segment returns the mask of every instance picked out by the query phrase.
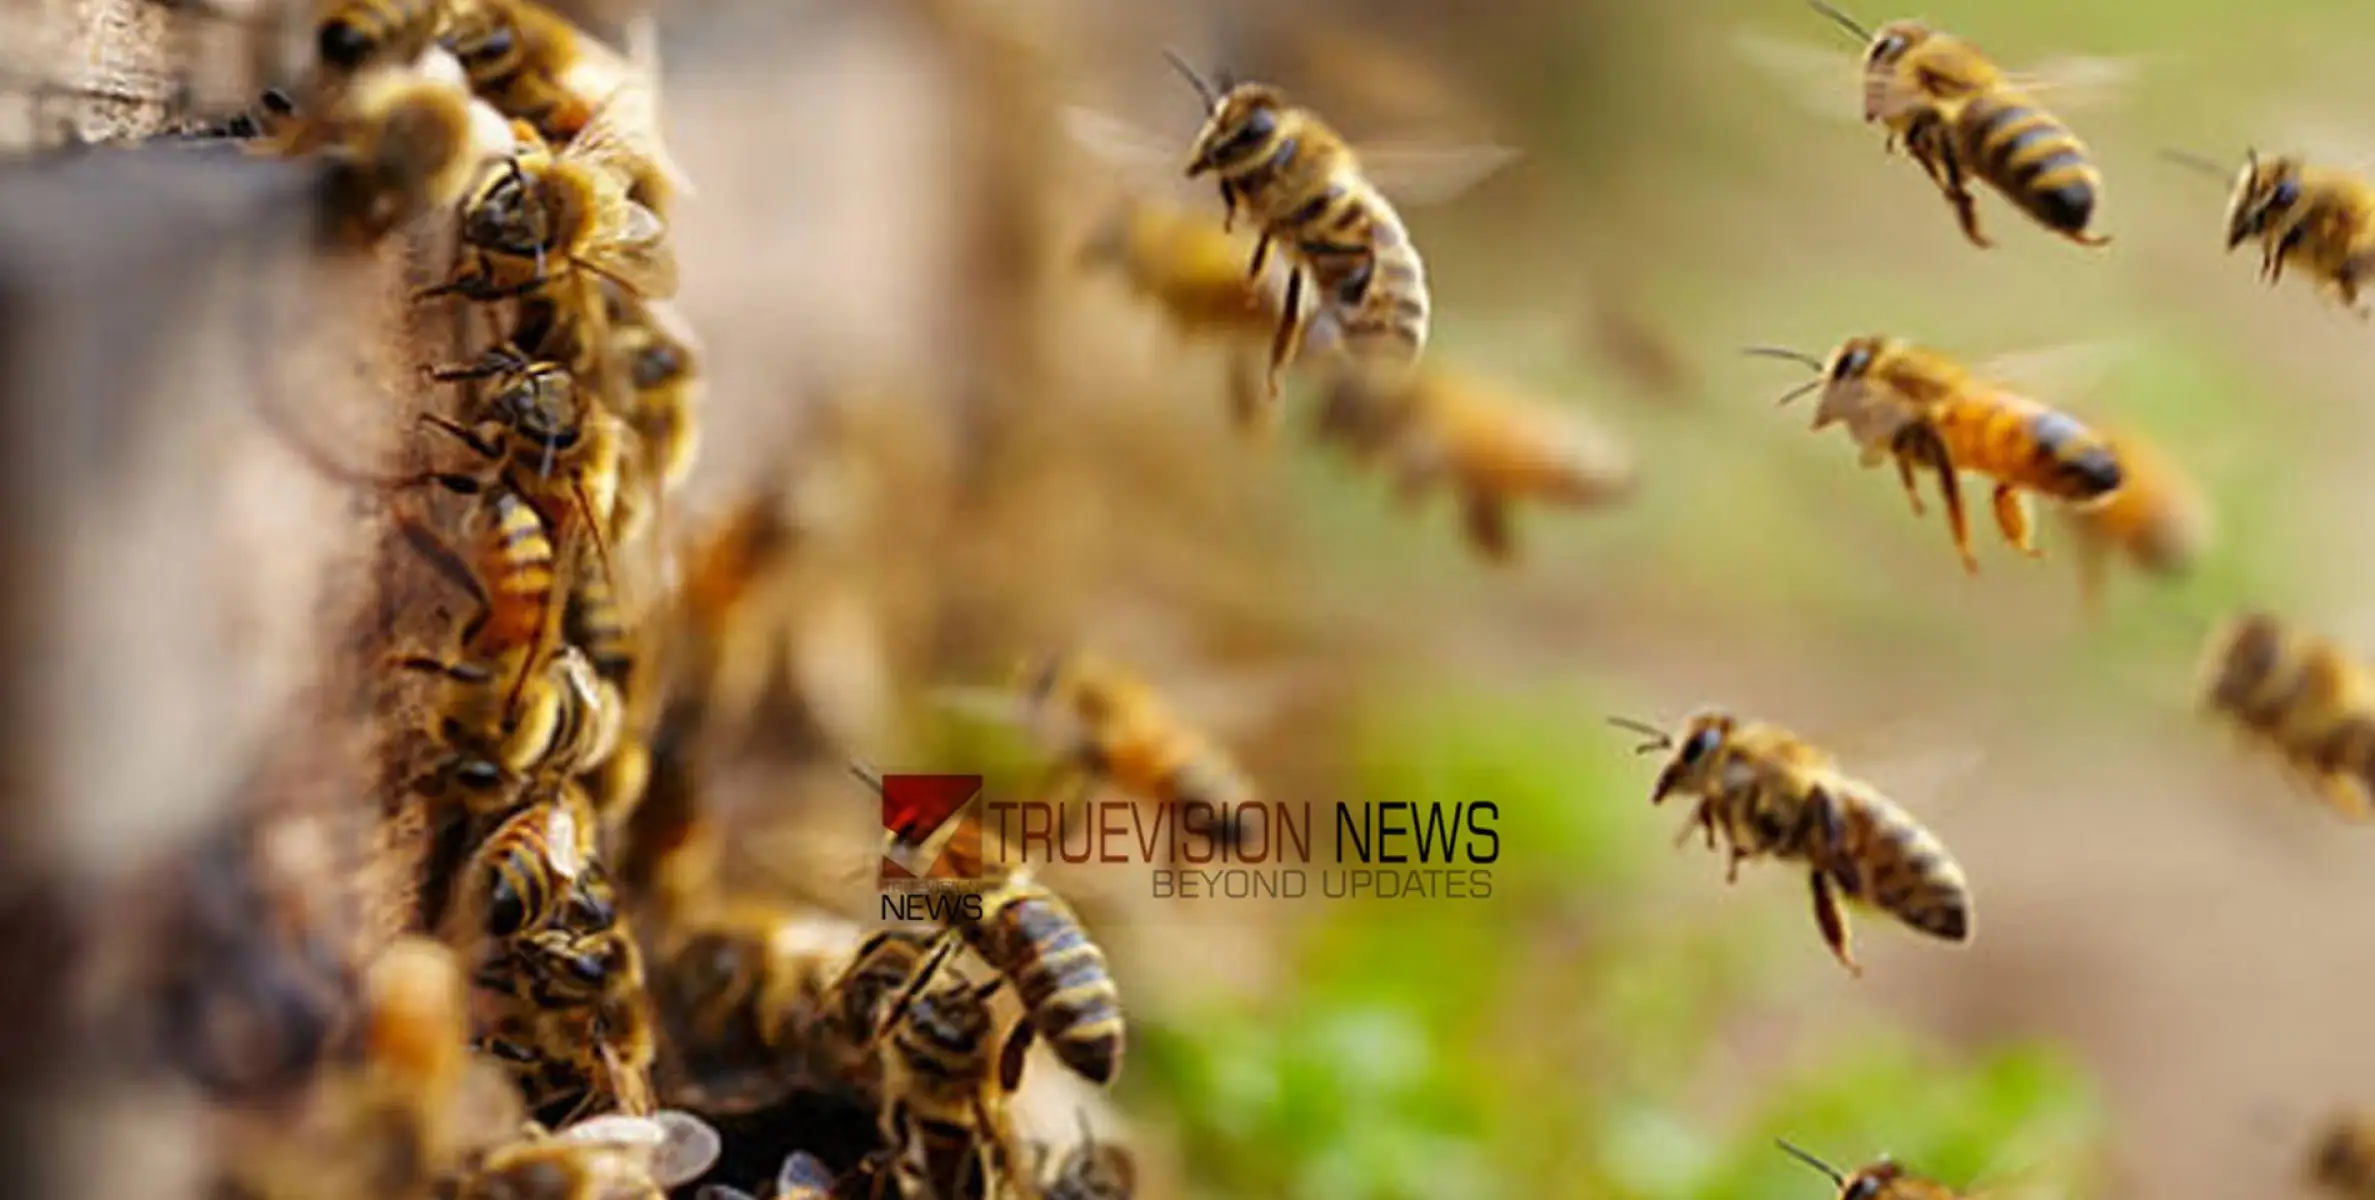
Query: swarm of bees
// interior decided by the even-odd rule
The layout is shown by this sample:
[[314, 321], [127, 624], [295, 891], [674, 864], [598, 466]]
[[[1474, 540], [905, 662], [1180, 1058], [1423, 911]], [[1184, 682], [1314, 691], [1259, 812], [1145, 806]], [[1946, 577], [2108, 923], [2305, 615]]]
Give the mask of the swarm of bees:
[[[1014, 1114], [1035, 1050], [1090, 1086], [1116, 1082], [1129, 1028], [1107, 955], [1067, 899], [1020, 862], [972, 862], [981, 903], [925, 932], [734, 891], [722, 879], [725, 834], [697, 763], [704, 739], [753, 722], [767, 621], [802, 535], [774, 492], [756, 494], [685, 537], [666, 518], [698, 460], [707, 352], [679, 312], [671, 222], [691, 185], [661, 140], [655, 63], [612, 50], [532, 0], [330, 0], [320, 6], [303, 83], [195, 136], [237, 139], [254, 154], [326, 163], [322, 224], [338, 244], [370, 246], [438, 219], [451, 228], [456, 270], [412, 299], [460, 304], [500, 332], [425, 380], [464, 392], [459, 408], [416, 417], [459, 462], [381, 475], [308, 450], [322, 468], [389, 501], [401, 546], [465, 603], [447, 643], [391, 654], [387, 675], [420, 686], [424, 762], [404, 776], [442, 833], [420, 922], [370, 964], [354, 1043], [325, 1066], [301, 1119], [232, 1147], [225, 1194], [244, 1196], [656, 1197], [705, 1179], [724, 1151], [716, 1125], [821, 1096], [867, 1115], [871, 1147], [833, 1162], [811, 1145], [769, 1146], [769, 1178], [700, 1184], [706, 1200], [840, 1196], [1117, 1198], [1136, 1190], [1135, 1158], [1088, 1127], [1066, 1148], [1023, 1137]], [[1498, 146], [1396, 158], [1350, 142], [1275, 85], [1206, 75], [1172, 53], [1204, 115], [1157, 157], [1220, 192], [1223, 215], [1124, 196], [1078, 246], [1078, 265], [1111, 272], [1182, 336], [1227, 356], [1229, 417], [1246, 431], [1270, 427], [1291, 370], [1319, 376], [1312, 432], [1390, 479], [1406, 502], [1449, 489], [1479, 558], [1512, 561], [1519, 504], [1594, 509], [1635, 490], [1631, 454], [1571, 414], [1431, 353], [1428, 270], [1398, 206], [1456, 194], [1514, 157]], [[2099, 607], [2110, 560], [2178, 578], [2208, 551], [2212, 517], [2198, 487], [2139, 433], [2082, 420], [2001, 374], [1892, 334], [1856, 334], [1827, 352], [1752, 347], [1814, 373], [1780, 402], [1816, 395], [1811, 428], [1843, 427], [1865, 468], [1891, 463], [1917, 518], [1930, 474], [1960, 562], [1979, 575], [1961, 480], [1982, 476], [2002, 539], [2039, 558], [2033, 503], [2048, 504], [2074, 542], [2083, 604]], [[1679, 837], [1725, 853], [1727, 883], [1751, 860], [1804, 869], [1819, 935], [1838, 964], [1860, 978], [1847, 912], [1860, 904], [1951, 945], [1975, 937], [1974, 887], [1939, 835], [1813, 742], [1769, 722], [1709, 708], [1674, 729], [1613, 717], [1667, 757], [1650, 796], [1695, 801]], [[1980, 181], [2050, 233], [2095, 249], [2102, 174], [2032, 79], [2005, 71], [1966, 40], [1918, 21], [1863, 22], [1809, 0], [1861, 44], [1861, 115], [1924, 169], [1973, 247], [1988, 248], [1971, 184]], [[1260, 793], [1251, 773], [1123, 664], [1072, 651], [1030, 664], [999, 706], [1041, 736], [1054, 797], [1109, 787], [1147, 805], [1243, 807]], [[2375, 675], [2341, 646], [2254, 611], [2219, 628], [2206, 651], [2199, 703], [2350, 817], [2375, 811]], [[2227, 205], [2226, 248], [2256, 243], [2270, 284], [2291, 264], [2349, 309], [2375, 252], [2375, 185], [2339, 170], [2250, 153]], [[1950, 1200], [1958, 1193], [1885, 1159], [1847, 1174], [1784, 1142], [1850, 1200]], [[2316, 1179], [2340, 1195], [2369, 1194], [2367, 1130], [2343, 1125], [2317, 1151]], [[1142, 155], [1135, 131], [1082, 109], [1074, 133], [1116, 163]]]

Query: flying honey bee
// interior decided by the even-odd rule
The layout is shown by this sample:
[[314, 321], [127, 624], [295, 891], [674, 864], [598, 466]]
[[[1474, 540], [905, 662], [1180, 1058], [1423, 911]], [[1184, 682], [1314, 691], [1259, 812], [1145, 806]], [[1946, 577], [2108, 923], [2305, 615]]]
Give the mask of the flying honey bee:
[[1884, 910], [1917, 931], [1952, 942], [1967, 943], [1973, 934], [1971, 891], [1960, 868], [1935, 836], [1869, 785], [1841, 774], [1832, 756], [1779, 727], [1713, 710], [1694, 715], [1679, 736], [1640, 722], [1611, 717], [1613, 724], [1650, 736], [1637, 752], [1676, 751], [1656, 782], [1653, 804], [1679, 791], [1700, 800], [1676, 844], [1698, 831], [1712, 851], [1720, 832], [1729, 854], [1727, 882], [1735, 881], [1742, 862], [1769, 857], [1807, 865], [1817, 923], [1836, 958], [1855, 975], [1862, 972], [1852, 954], [1842, 897]]
[[1129, 1200], [1136, 1188], [1136, 1161], [1125, 1146], [1110, 1142], [1098, 1142], [1084, 1109], [1079, 1114], [1080, 1140], [1058, 1160], [1052, 1172], [1046, 1171], [1044, 1161], [1038, 1172], [1040, 1195], [1046, 1200]]
[[1282, 295], [1261, 277], [1247, 275], [1244, 247], [1214, 218], [1147, 201], [1131, 200], [1116, 207], [1083, 241], [1079, 257], [1082, 266], [1116, 270], [1132, 291], [1162, 315], [1183, 340], [1209, 341], [1227, 351], [1230, 414], [1240, 430], [1262, 430], [1271, 412], [1261, 355], [1282, 321]]
[[1808, 0], [1814, 8], [1863, 43], [1863, 117], [1886, 127], [1891, 152], [1901, 142], [1952, 206], [1966, 239], [1983, 249], [1993, 244], [1981, 231], [1970, 181], [1984, 181], [2040, 225], [2086, 247], [2100, 247], [2111, 238], [2089, 230], [2102, 192], [2102, 178], [2083, 143], [2033, 95], [2052, 83], [2044, 74], [2026, 80], [2006, 72], [1970, 42], [1916, 20], [1891, 21], [1872, 30], [1819, 0]]
[[1431, 360], [1394, 389], [1381, 390], [1355, 373], [1331, 380], [1317, 419], [1320, 436], [1349, 445], [1360, 458], [1387, 462], [1404, 504], [1413, 505], [1438, 484], [1453, 488], [1462, 500], [1468, 544], [1488, 561], [1507, 562], [1517, 554], [1510, 509], [1521, 500], [1578, 508], [1607, 504], [1631, 494], [1636, 479], [1629, 452], [1573, 415]]
[[2122, 484], [2098, 504], [2065, 507], [2061, 511], [2072, 532], [2083, 600], [2091, 611], [2100, 608], [2106, 568], [2111, 557], [2120, 556], [2143, 572], [2166, 578], [2180, 578], [2189, 572], [2214, 535], [2214, 523], [2206, 495], [2196, 483], [2160, 451], [2132, 432], [2104, 429], [2103, 436], [2122, 473]]
[[[2260, 278], [2271, 287], [2279, 282], [2287, 265], [2298, 269], [2338, 303], [2365, 318], [2370, 311], [2359, 303], [2359, 287], [2375, 264], [2375, 182], [2359, 171], [2314, 163], [2296, 154], [2263, 158], [2253, 149], [2235, 176], [2226, 211], [2225, 245], [2230, 254], [2247, 242], [2256, 243], [2261, 251]], [[2218, 164], [2185, 152], [2169, 151], [2165, 156], [2206, 175], [2223, 178], [2228, 173]]]
[[1781, 1149], [1829, 1177], [1840, 1189], [1837, 1200], [1962, 1200], [1958, 1193], [1942, 1184], [1910, 1174], [1906, 1169], [1885, 1157], [1873, 1164], [1844, 1175], [1820, 1159], [1786, 1141], [1778, 1142]]
[[[1283, 371], [1297, 356], [1310, 333], [1359, 366], [1389, 376], [1418, 362], [1426, 344], [1431, 304], [1424, 265], [1395, 206], [1455, 196], [1516, 158], [1506, 146], [1400, 151], [1381, 145], [1351, 146], [1314, 113], [1292, 103], [1273, 85], [1207, 79], [1174, 53], [1165, 56], [1195, 90], [1207, 114], [1191, 145], [1185, 177], [1217, 179], [1229, 229], [1240, 214], [1251, 219], [1259, 234], [1246, 274], [1259, 278], [1275, 242], [1284, 248], [1289, 273], [1273, 333], [1264, 399], [1275, 400]], [[1146, 163], [1145, 138], [1099, 114], [1072, 111], [1071, 132], [1090, 149], [1134, 167]], [[1315, 310], [1307, 317], [1302, 299], [1308, 275]]]
[[2210, 638], [2202, 667], [2204, 707], [2282, 759], [2294, 774], [2316, 790], [2336, 811], [2353, 818], [2366, 818], [2375, 789], [2375, 684], [2362, 664], [2337, 642], [2288, 626], [2265, 612], [2246, 612], [2226, 621]]
[[1994, 517], [2005, 539], [2024, 555], [2037, 556], [2024, 490], [2071, 504], [2095, 503], [2116, 490], [2124, 479], [2119, 459], [2105, 438], [2071, 417], [1990, 380], [1941, 353], [1892, 337], [1876, 335], [1849, 338], [1825, 360], [1792, 350], [1757, 346], [1748, 353], [1798, 362], [1816, 371], [1816, 378], [1782, 396], [1783, 404], [1809, 392], [1821, 392], [1812, 429], [1843, 423], [1868, 467], [1891, 457], [1916, 516], [1924, 514], [1916, 483], [1916, 470], [1934, 470], [1956, 549], [1968, 571], [1977, 574], [1958, 474], [1968, 470], [1994, 479]]
[[462, 1200], [663, 1200], [668, 1190], [702, 1176], [716, 1162], [723, 1147], [718, 1133], [698, 1116], [675, 1110], [661, 1110], [646, 1116], [608, 1114], [583, 1120], [552, 1133], [533, 1132], [527, 1137], [495, 1149], [463, 1177], [456, 1195]]
[[893, 1171], [902, 1194], [943, 1196], [992, 1195], [1020, 1160], [1006, 1112], [1007, 1097], [1019, 1087], [1033, 1025], [1019, 1021], [1001, 1040], [990, 998], [1007, 982], [1001, 976], [976, 984], [955, 977], [937, 988], [930, 983], [956, 944], [945, 940], [884, 1012], [874, 1035], [882, 1054], [882, 1134], [897, 1153]]
[[2329, 1194], [2344, 1200], [2364, 1200], [2375, 1195], [2375, 1121], [2366, 1112], [2345, 1112], [2336, 1116], [2317, 1139], [2309, 1154], [2308, 1173], [2311, 1182]]

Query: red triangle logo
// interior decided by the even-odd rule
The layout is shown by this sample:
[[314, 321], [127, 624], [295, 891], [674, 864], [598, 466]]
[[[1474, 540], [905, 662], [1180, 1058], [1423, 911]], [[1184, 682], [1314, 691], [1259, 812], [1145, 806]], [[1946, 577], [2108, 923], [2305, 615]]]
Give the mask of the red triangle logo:
[[[980, 775], [884, 775], [881, 790], [882, 824], [896, 847], [915, 848], [925, 846], [980, 793], [983, 781]], [[941, 858], [949, 858], [949, 851], [970, 850], [965, 862], [978, 861], [979, 826], [969, 822], [955, 831]], [[883, 858], [883, 879], [914, 879], [913, 872], [887, 855]], [[928, 875], [947, 878], [937, 862]]]

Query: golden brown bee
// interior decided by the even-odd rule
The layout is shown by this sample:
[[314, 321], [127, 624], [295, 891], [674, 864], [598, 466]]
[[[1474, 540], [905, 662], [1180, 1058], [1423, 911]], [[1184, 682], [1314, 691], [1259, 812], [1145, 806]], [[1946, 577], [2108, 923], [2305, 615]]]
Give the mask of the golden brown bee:
[[646, 299], [666, 299], [676, 292], [678, 267], [661, 218], [629, 194], [633, 183], [657, 154], [656, 143], [635, 119], [641, 90], [629, 87], [597, 109], [585, 127], [556, 151], [539, 139], [502, 160], [462, 202], [461, 240], [474, 257], [475, 267], [442, 285], [423, 290], [421, 297], [456, 294], [479, 302], [528, 297], [552, 305], [551, 321], [570, 326], [572, 343], [590, 348], [608, 345], [599, 282], [607, 279]]
[[989, 1000], [1007, 981], [998, 976], [977, 985], [955, 977], [937, 988], [929, 984], [957, 943], [945, 939], [883, 1014], [876, 1033], [882, 1059], [882, 1130], [885, 1141], [897, 1150], [894, 1172], [903, 1194], [944, 1196], [993, 1195], [1020, 1160], [1006, 1109], [1007, 1098], [1019, 1086], [1033, 1025], [1018, 1021], [1002, 1039]]
[[2207, 496], [2191, 478], [2155, 448], [2134, 433], [2105, 429], [2102, 434], [2122, 473], [2122, 485], [2098, 503], [2061, 509], [2073, 535], [2083, 599], [2090, 610], [2100, 609], [2106, 563], [2117, 554], [2141, 571], [2166, 578], [2180, 578], [2188, 573], [2215, 533]]
[[315, 27], [316, 52], [321, 66], [338, 72], [355, 72], [377, 61], [408, 65], [435, 46], [445, 23], [447, 0], [323, 0]]
[[1516, 556], [1510, 509], [1518, 502], [1530, 501], [1575, 508], [1603, 505], [1632, 494], [1635, 478], [1629, 453], [1571, 414], [1432, 361], [1411, 372], [1400, 385], [1384, 389], [1354, 373], [1331, 380], [1317, 420], [1319, 435], [1349, 446], [1361, 459], [1387, 463], [1404, 504], [1413, 505], [1435, 486], [1449, 486], [1460, 495], [1469, 545], [1489, 561], [1507, 562]]
[[2309, 1155], [2308, 1175], [2314, 1185], [2343, 1200], [2364, 1200], [2375, 1195], [2375, 1121], [2367, 1113], [2353, 1111], [2337, 1115], [2318, 1138]]
[[2103, 188], [2100, 174], [2077, 136], [1973, 44], [1916, 20], [1893, 21], [1871, 30], [1817, 0], [1814, 7], [1864, 41], [1864, 119], [1885, 125], [1891, 151], [1900, 140], [1952, 205], [1964, 235], [1977, 247], [1992, 245], [1980, 230], [1969, 181], [1982, 180], [2044, 227], [2085, 246], [2101, 246], [2111, 239], [2088, 231]]
[[1119, 994], [1104, 955], [1069, 905], [1019, 863], [998, 868], [1002, 878], [983, 897], [981, 919], [958, 921], [955, 927], [968, 945], [1012, 984], [1032, 1024], [1061, 1062], [1094, 1083], [1109, 1084], [1120, 1074], [1126, 1030]]
[[663, 1100], [721, 1114], [745, 1113], [771, 1104], [795, 1088], [853, 1091], [875, 1102], [878, 1062], [864, 1048], [884, 1004], [912, 975], [923, 956], [921, 939], [893, 932], [865, 939], [858, 925], [819, 914], [759, 905], [729, 904], [677, 931], [651, 982], [663, 1037], [658, 1082]]
[[607, 1103], [624, 1113], [645, 1114], [656, 1106], [650, 1078], [658, 1047], [639, 949], [623, 920], [595, 934], [580, 934], [561, 928], [543, 929], [501, 945], [480, 971], [479, 1046], [508, 1069], [534, 1112], [563, 1121]]
[[[1174, 54], [1167, 56], [1207, 106], [1207, 119], [1192, 143], [1186, 175], [1215, 177], [1229, 218], [1245, 213], [1260, 231], [1248, 274], [1259, 275], [1274, 240], [1284, 244], [1292, 261], [1271, 354], [1267, 390], [1275, 398], [1280, 372], [1299, 353], [1305, 332], [1301, 290], [1309, 275], [1318, 318], [1352, 360], [1390, 379], [1422, 356], [1429, 328], [1430, 302], [1424, 265], [1395, 207], [1365, 173], [1354, 149], [1313, 112], [1290, 103], [1279, 89], [1262, 83], [1210, 83]], [[1510, 155], [1501, 151], [1471, 167], [1475, 180], [1506, 162]]]
[[1675, 755], [1656, 780], [1653, 804], [1677, 792], [1696, 796], [1699, 801], [1677, 844], [1699, 830], [1712, 851], [1720, 831], [1729, 853], [1727, 882], [1735, 881], [1741, 862], [1768, 857], [1807, 865], [1818, 926], [1836, 958], [1858, 976], [1841, 897], [1878, 907], [1922, 933], [1961, 944], [1972, 938], [1972, 896], [1962, 871], [1937, 838], [1869, 785], [1841, 774], [1830, 755], [1781, 728], [1715, 710], [1694, 715], [1679, 736], [1620, 717], [1611, 722], [1653, 738], [1638, 748], [1643, 754], [1674, 748]]
[[1901, 1166], [1884, 1157], [1877, 1162], [1845, 1175], [1809, 1153], [1787, 1142], [1778, 1143], [1783, 1150], [1825, 1174], [1840, 1188], [1837, 1200], [1961, 1200], [1958, 1193], [1942, 1184], [1912, 1175]]
[[2288, 265], [2296, 267], [2345, 307], [2367, 316], [2367, 309], [2358, 303], [2359, 286], [2375, 263], [2375, 183], [2359, 172], [2313, 164], [2293, 155], [2262, 159], [2252, 150], [2235, 179], [2227, 210], [2226, 243], [2229, 253], [2248, 241], [2260, 245], [2262, 279], [2273, 287]]
[[367, 243], [421, 215], [449, 208], [464, 199], [480, 169], [511, 154], [516, 146], [509, 126], [459, 84], [402, 67], [368, 67], [341, 90], [325, 114], [283, 114], [269, 123], [258, 145], [268, 152], [299, 153], [321, 148], [335, 165], [322, 196], [328, 234], [351, 241]]
[[2202, 668], [2204, 707], [2280, 757], [2292, 771], [2345, 816], [2365, 818], [2375, 793], [2375, 682], [2354, 655], [2332, 640], [2285, 625], [2271, 614], [2250, 611], [2228, 620], [2211, 636]]
[[1868, 467], [1891, 457], [1916, 515], [1925, 513], [1915, 484], [1918, 469], [1935, 470], [1956, 549], [1968, 571], [1977, 574], [1958, 473], [1974, 472], [1994, 479], [1993, 510], [2002, 536], [2024, 555], [2037, 556], [2024, 490], [2072, 504], [2096, 503], [2123, 484], [2122, 464], [2106, 439], [2071, 417], [1991, 381], [1941, 353], [1892, 337], [1874, 335], [1849, 338], [1824, 361], [1793, 350], [1759, 347], [1749, 353], [1800, 362], [1819, 372], [1814, 380], [1784, 395], [1783, 404], [1817, 389], [1821, 395], [1811, 428], [1843, 423]]
[[657, 63], [630, 61], [535, 0], [443, 0], [451, 13], [442, 40], [460, 60], [474, 91], [508, 117], [527, 122], [545, 140], [557, 146], [583, 136], [588, 127], [602, 120], [604, 107], [617, 107], [608, 119], [630, 123], [646, 149], [625, 163], [634, 199], [665, 218], [677, 192], [685, 189], [681, 173], [666, 155], [660, 140], [656, 105]]
[[495, 1149], [462, 1177], [457, 1200], [663, 1200], [668, 1190], [697, 1178], [714, 1165], [722, 1147], [718, 1133], [695, 1115], [663, 1109], [647, 1116], [611, 1114], [589, 1118], [548, 1134], [536, 1130], [527, 1137]]
[[609, 349], [630, 402], [622, 416], [639, 437], [650, 465], [648, 473], [664, 492], [674, 493], [688, 476], [699, 447], [698, 411], [705, 387], [701, 345], [680, 313], [665, 301], [642, 299], [607, 281], [602, 288], [608, 309]]
[[592, 810], [582, 791], [565, 778], [548, 778], [524, 806], [504, 819], [479, 840], [455, 880], [456, 900], [448, 909], [448, 943], [463, 949], [475, 949], [484, 938], [509, 939], [559, 920], [568, 909], [600, 902], [600, 895], [581, 890], [578, 883], [595, 870]]
[[1059, 1159], [1053, 1172], [1038, 1171], [1040, 1195], [1045, 1200], [1128, 1200], [1135, 1193], [1136, 1161], [1125, 1146], [1109, 1142], [1098, 1142], [1083, 1110], [1080, 1114], [1080, 1141]]
[[1077, 650], [1052, 655], [1025, 669], [1019, 690], [1023, 719], [1060, 754], [1058, 790], [1084, 787], [1106, 781], [1126, 794], [1145, 801], [1174, 804], [1194, 801], [1235, 807], [1256, 799], [1253, 785], [1226, 750], [1174, 714], [1150, 685], [1120, 664]]
[[1248, 277], [1243, 249], [1217, 219], [1158, 204], [1136, 200], [1119, 206], [1099, 224], [1081, 246], [1081, 265], [1115, 269], [1135, 294], [1162, 314], [1182, 338], [1213, 343], [1227, 350], [1231, 416], [1241, 430], [1261, 427], [1271, 412], [1259, 354], [1282, 322], [1282, 297], [1258, 277]]

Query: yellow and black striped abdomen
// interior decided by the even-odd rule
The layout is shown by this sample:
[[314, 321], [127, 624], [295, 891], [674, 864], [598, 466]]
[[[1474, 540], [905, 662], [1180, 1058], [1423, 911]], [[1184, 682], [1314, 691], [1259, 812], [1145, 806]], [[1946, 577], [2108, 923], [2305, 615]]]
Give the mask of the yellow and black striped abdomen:
[[2039, 105], [2016, 92], [1998, 91], [1978, 94], [1961, 107], [1955, 122], [1958, 150], [1968, 170], [1995, 186], [2004, 196], [2045, 226], [2069, 235], [2084, 232], [2091, 223], [2102, 181], [2083, 144], [2065, 125]]
[[1301, 227], [1297, 248], [1313, 274], [1317, 303], [1342, 336], [1347, 353], [1368, 363], [1408, 364], [1422, 353], [1429, 325], [1429, 300], [1424, 268], [1398, 216], [1386, 199], [1364, 181], [1353, 177], [1332, 184], [1329, 209], [1318, 219]]
[[1973, 929], [1971, 897], [1965, 875], [1941, 841], [1894, 804], [1865, 790], [1851, 789], [1831, 796], [1838, 814], [1835, 828], [1842, 840], [1828, 848], [1823, 865], [1847, 896], [1885, 911], [1917, 930], [1948, 941], [1968, 941]]
[[2064, 500], [2085, 501], [2108, 495], [2124, 481], [2117, 457], [2107, 441], [2070, 416], [2010, 393], [1993, 392], [1959, 399], [1941, 408], [1934, 420], [1955, 467], [1978, 472], [2008, 484]]
[[485, 570], [490, 588], [488, 624], [484, 635], [493, 647], [504, 648], [530, 644], [539, 636], [555, 589], [555, 555], [548, 531], [534, 507], [508, 488], [500, 488], [489, 496], [492, 518]]
[[1124, 1021], [1118, 993], [1101, 949], [1089, 938], [1075, 914], [1057, 898], [1040, 888], [1010, 888], [1006, 894], [989, 896], [982, 921], [962, 927], [966, 940], [1013, 983], [1037, 1031], [1067, 1066], [1092, 1082], [1106, 1084], [1118, 1075], [1124, 1048]]

